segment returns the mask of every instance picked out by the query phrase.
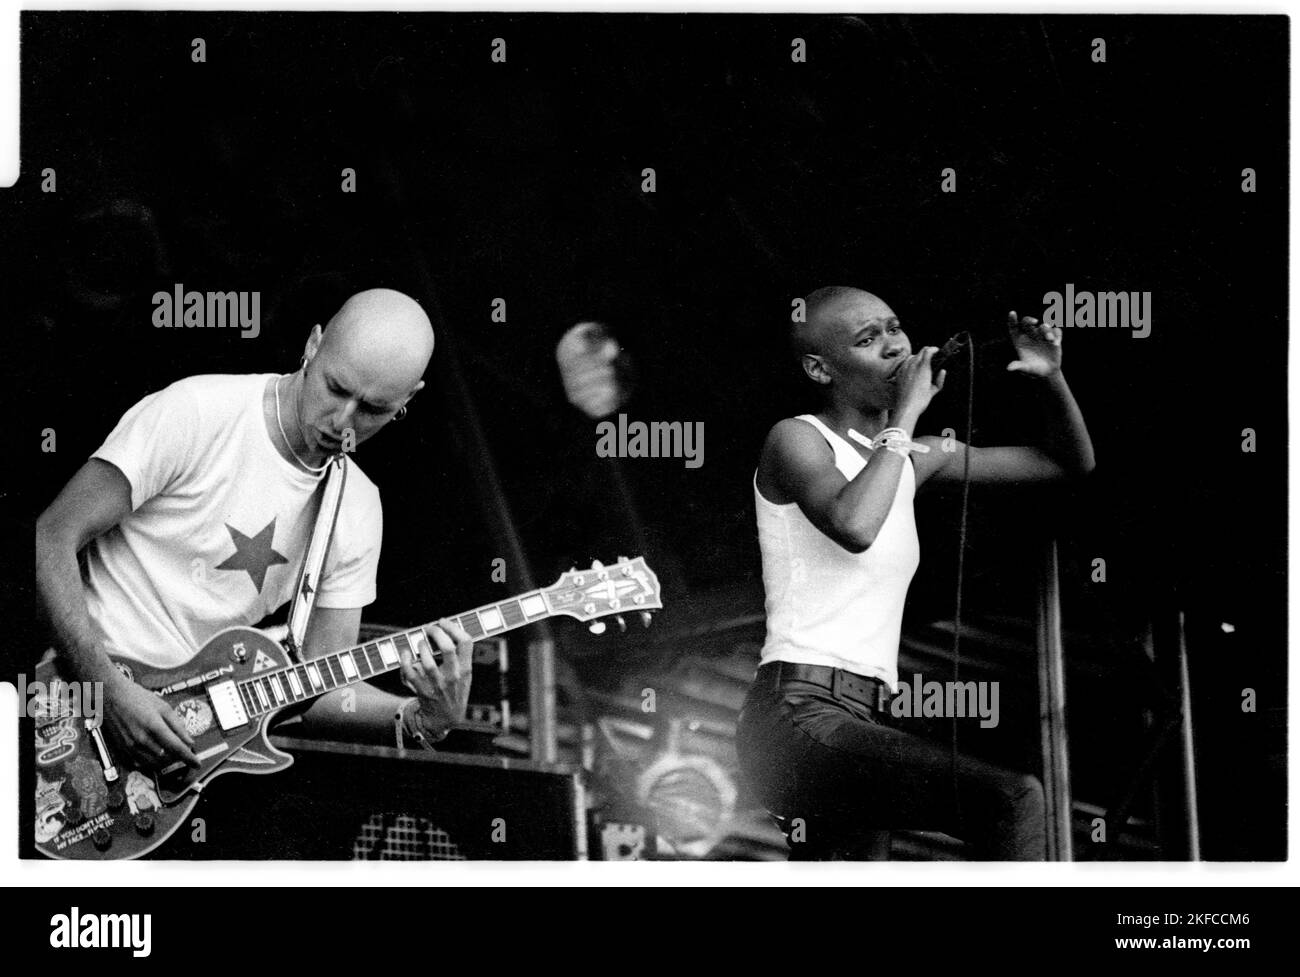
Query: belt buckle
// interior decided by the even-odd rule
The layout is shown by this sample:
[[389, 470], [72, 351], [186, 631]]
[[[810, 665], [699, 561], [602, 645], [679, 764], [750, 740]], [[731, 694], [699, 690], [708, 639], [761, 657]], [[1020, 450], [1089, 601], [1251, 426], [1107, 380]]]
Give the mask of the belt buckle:
[[[848, 699], [876, 711], [882, 710], [883, 705], [881, 691], [884, 683], [854, 674], [838, 668], [834, 670], [832, 684], [832, 693], [835, 697]], [[877, 693], [873, 700], [871, 693], [874, 688]]]
[[833, 670], [832, 689], [832, 695], [838, 698], [842, 698], [861, 703], [863, 696], [859, 695], [854, 695], [849, 692], [854, 676], [842, 669], [837, 668]]

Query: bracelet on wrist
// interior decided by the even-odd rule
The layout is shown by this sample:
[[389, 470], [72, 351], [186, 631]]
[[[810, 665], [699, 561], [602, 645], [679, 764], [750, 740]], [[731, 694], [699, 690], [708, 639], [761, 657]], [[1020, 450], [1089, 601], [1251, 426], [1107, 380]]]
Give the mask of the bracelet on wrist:
[[920, 453], [928, 453], [930, 449], [926, 445], [913, 441], [905, 430], [900, 427], [888, 427], [878, 433], [875, 439], [869, 438], [850, 428], [848, 432], [850, 438], [874, 451], [882, 447], [906, 458], [913, 449]]
[[399, 751], [406, 749], [406, 742], [409, 738], [424, 749], [432, 749], [434, 744], [445, 739], [450, 732], [450, 726], [435, 735], [427, 732], [419, 717], [421, 703], [418, 698], [414, 697], [404, 701], [397, 711], [394, 720], [396, 745]]

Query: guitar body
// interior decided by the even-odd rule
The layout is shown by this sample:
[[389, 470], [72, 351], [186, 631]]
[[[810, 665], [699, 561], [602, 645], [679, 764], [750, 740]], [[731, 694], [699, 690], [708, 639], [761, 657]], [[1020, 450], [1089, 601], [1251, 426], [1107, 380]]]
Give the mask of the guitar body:
[[[233, 627], [217, 634], [184, 666], [165, 670], [115, 658], [114, 663], [131, 681], [159, 695], [185, 723], [201, 766], [196, 770], [178, 762], [155, 772], [131, 768], [122, 758], [115, 758], [97, 719], [84, 718], [86, 695], [61, 672], [56, 658], [41, 662], [29, 687], [34, 705], [36, 780], [35, 846], [52, 858], [102, 860], [132, 858], [149, 853], [186, 824], [201, 792], [214, 777], [230, 772], [268, 774], [288, 768], [293, 758], [270, 744], [266, 729], [281, 710], [398, 669], [404, 655], [438, 654], [421, 626], [295, 664], [278, 642], [249, 627]], [[454, 619], [476, 642], [561, 614], [585, 622], [614, 614], [624, 630], [623, 612], [638, 615], [648, 627], [651, 611], [661, 608], [659, 581], [641, 557], [564, 573], [555, 585], [467, 611]]]
[[[114, 659], [114, 663], [134, 682], [160, 695], [184, 719], [202, 766], [197, 771], [180, 764], [155, 772], [131, 768], [92, 724], [68, 708], [67, 679], [60, 672], [57, 658], [41, 663], [34, 676], [46, 689], [45, 703], [35, 720], [36, 788], [35, 844], [44, 855], [62, 859], [118, 860], [139, 857], [160, 845], [186, 822], [207, 782], [225, 772], [269, 774], [289, 767], [292, 757], [270, 745], [266, 730], [275, 711], [231, 725], [228, 711], [216, 706], [233, 684], [290, 663], [286, 651], [275, 641], [254, 629], [237, 627], [216, 634], [186, 666], [161, 670], [133, 661]], [[102, 751], [96, 737], [107, 744], [108, 756]], [[219, 718], [221, 713], [228, 716], [225, 728]]]

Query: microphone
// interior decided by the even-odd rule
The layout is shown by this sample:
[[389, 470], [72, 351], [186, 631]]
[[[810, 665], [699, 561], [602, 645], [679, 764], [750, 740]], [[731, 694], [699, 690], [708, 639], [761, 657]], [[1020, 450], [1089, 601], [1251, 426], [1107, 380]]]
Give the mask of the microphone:
[[1004, 336], [993, 336], [974, 340], [968, 331], [962, 331], [949, 339], [931, 358], [932, 375], [937, 375], [941, 369], [964, 365], [969, 354], [965, 351], [968, 346], [974, 346], [976, 351], [1002, 347], [1008, 342]]
[[995, 349], [1005, 349], [1009, 343], [1006, 336], [997, 334], [975, 340], [967, 330], [955, 335], [931, 357], [932, 372], [936, 373], [947, 366], [958, 366], [966, 364], [968, 355], [966, 346], [974, 346], [976, 352]]
[[967, 345], [971, 343], [970, 332], [964, 331], [952, 336], [932, 357], [931, 361], [932, 373], [937, 374], [939, 370], [944, 368], [947, 363], [957, 357]]

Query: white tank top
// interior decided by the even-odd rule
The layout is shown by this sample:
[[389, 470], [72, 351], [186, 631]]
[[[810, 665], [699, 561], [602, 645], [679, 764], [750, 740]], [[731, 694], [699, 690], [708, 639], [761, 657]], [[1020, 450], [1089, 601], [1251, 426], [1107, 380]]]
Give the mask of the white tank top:
[[[907, 590], [919, 562], [919, 545], [913, 509], [915, 474], [911, 459], [904, 465], [891, 508], [872, 545], [864, 553], [850, 553], [812, 525], [795, 502], [777, 506], [762, 496], [754, 479], [755, 505], [766, 598], [767, 633], [760, 662], [782, 661], [835, 667], [882, 680], [897, 692], [897, 663], [902, 617]], [[798, 416], [819, 430], [833, 449], [837, 469], [850, 481], [867, 465], [856, 449], [813, 415]]]

